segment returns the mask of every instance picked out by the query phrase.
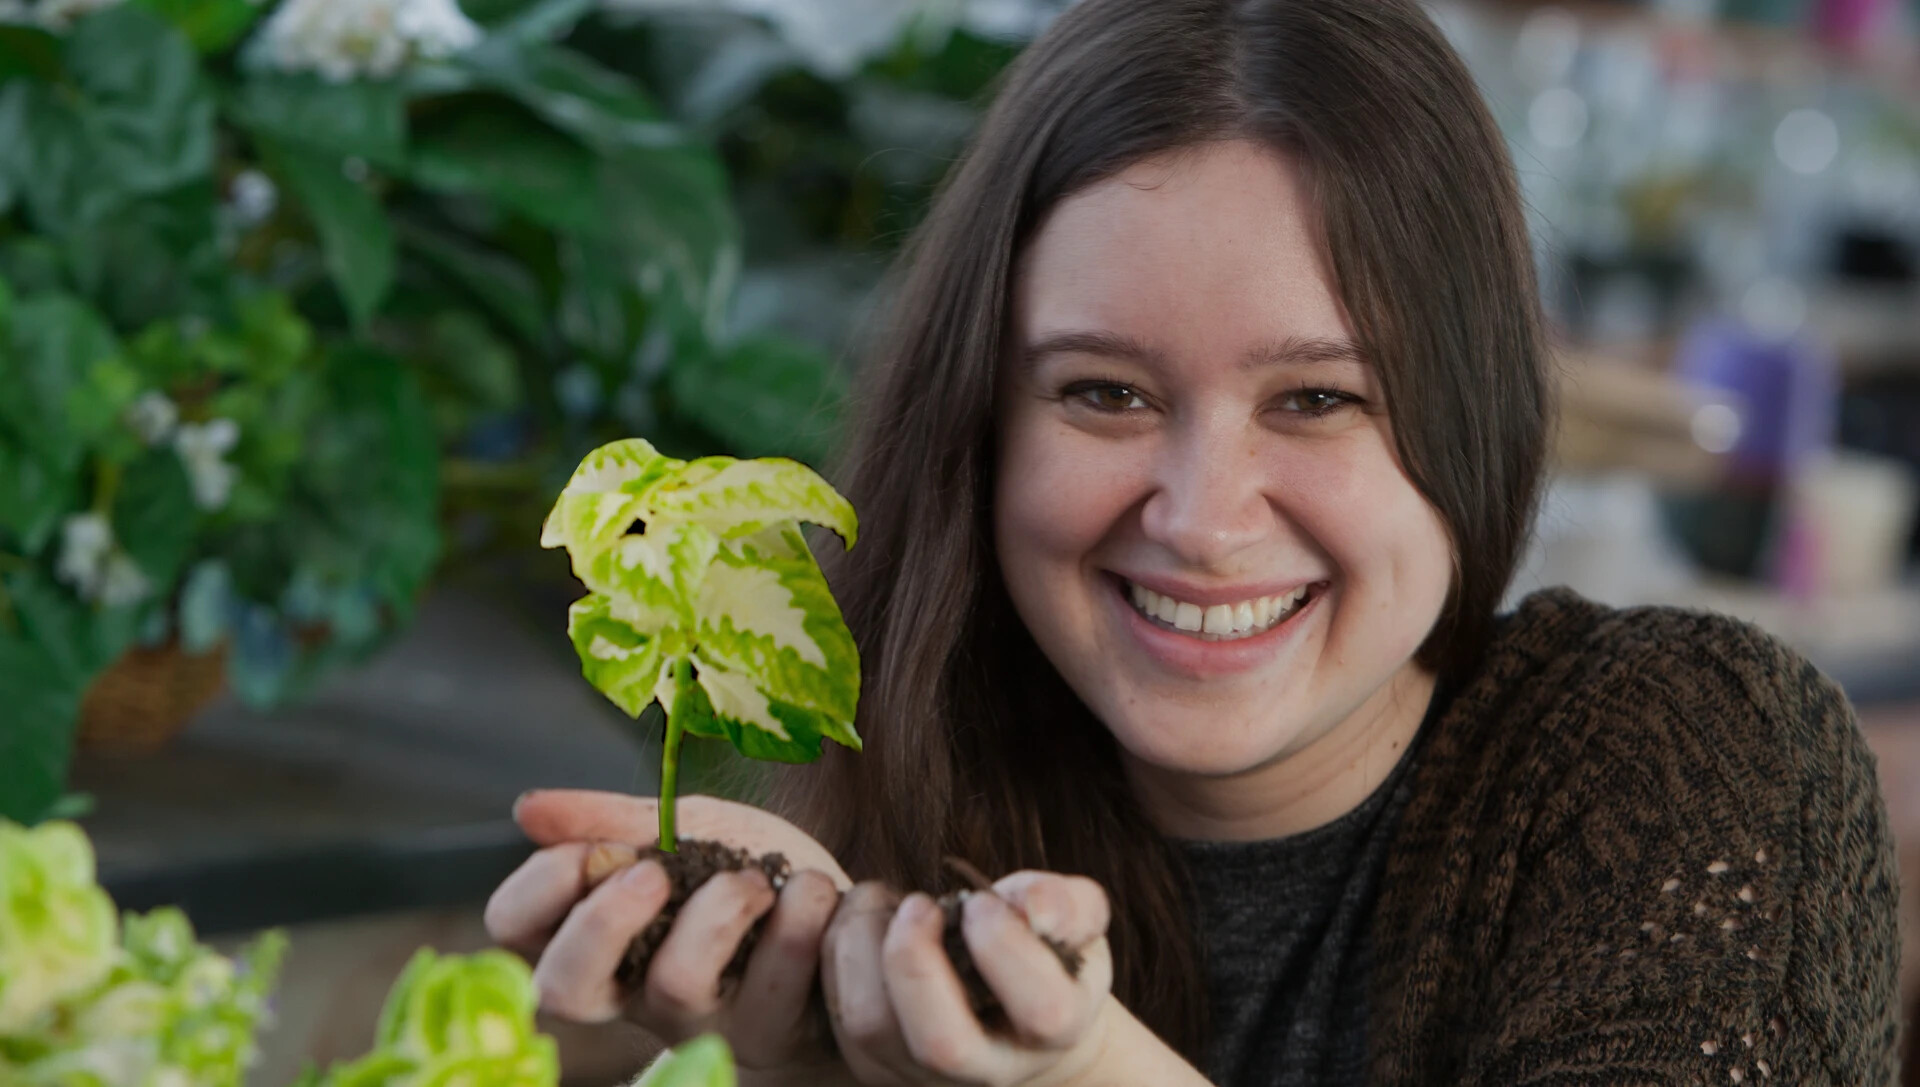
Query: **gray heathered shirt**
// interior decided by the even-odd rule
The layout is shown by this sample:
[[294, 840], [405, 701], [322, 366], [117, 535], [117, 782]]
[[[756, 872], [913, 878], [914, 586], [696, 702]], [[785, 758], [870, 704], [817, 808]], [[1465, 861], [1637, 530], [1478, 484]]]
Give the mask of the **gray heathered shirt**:
[[1366, 997], [1371, 965], [1370, 925], [1393, 827], [1411, 795], [1409, 776], [1420, 746], [1417, 738], [1381, 786], [1357, 808], [1328, 825], [1284, 838], [1250, 842], [1173, 841], [1193, 877], [1193, 915], [1199, 924], [1213, 1031], [1204, 1072], [1218, 1087], [1365, 1087], [1367, 1062]]

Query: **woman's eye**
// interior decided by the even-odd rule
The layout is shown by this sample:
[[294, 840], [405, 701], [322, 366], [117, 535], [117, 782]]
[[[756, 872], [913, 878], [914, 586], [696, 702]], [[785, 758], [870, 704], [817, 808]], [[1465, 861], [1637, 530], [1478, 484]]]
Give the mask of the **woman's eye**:
[[1324, 416], [1357, 402], [1356, 398], [1339, 390], [1314, 388], [1296, 389], [1287, 394], [1284, 403], [1287, 410], [1312, 417]]
[[1122, 384], [1107, 382], [1081, 383], [1071, 386], [1065, 391], [1068, 396], [1078, 399], [1097, 410], [1118, 413], [1146, 406], [1144, 399], [1132, 388]]

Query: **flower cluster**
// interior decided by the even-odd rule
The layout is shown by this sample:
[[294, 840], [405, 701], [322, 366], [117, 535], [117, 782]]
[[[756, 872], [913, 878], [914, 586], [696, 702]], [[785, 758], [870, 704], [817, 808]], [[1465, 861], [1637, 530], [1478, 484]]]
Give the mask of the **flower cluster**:
[[63, 523], [61, 547], [56, 566], [57, 576], [72, 586], [83, 599], [111, 608], [131, 605], [145, 599], [153, 589], [151, 582], [127, 552], [118, 545], [111, 524], [106, 515], [91, 511], [68, 516]]
[[178, 423], [178, 407], [160, 391], [148, 391], [131, 405], [124, 416], [127, 424], [148, 446], [158, 446], [170, 441], [187, 472], [198, 508], [211, 511], [224, 507], [238, 476], [238, 470], [223, 458], [237, 446], [240, 436], [239, 425], [230, 419], [217, 417], [202, 423]]
[[0, 1081], [11, 1087], [239, 1087], [255, 1054], [254, 1039], [284, 944], [276, 933], [260, 939], [238, 963], [197, 944], [191, 925], [178, 910], [163, 908], [116, 925], [112, 903], [95, 881], [92, 849], [75, 825], [55, 822], [30, 830], [0, 820]]
[[482, 30], [460, 10], [454, 0], [287, 0], [269, 17], [256, 46], [267, 64], [286, 72], [314, 72], [331, 81], [342, 82], [361, 77], [388, 78], [414, 58], [441, 59], [470, 48], [481, 40]]
[[533, 1016], [539, 1000], [527, 964], [502, 950], [442, 958], [424, 947], [415, 955], [390, 992], [379, 1023], [375, 1048], [359, 1060], [335, 1067], [323, 1077], [311, 1072], [299, 1087], [436, 1087], [455, 1083], [468, 1087], [551, 1087], [559, 1082], [557, 1043], [536, 1031]]

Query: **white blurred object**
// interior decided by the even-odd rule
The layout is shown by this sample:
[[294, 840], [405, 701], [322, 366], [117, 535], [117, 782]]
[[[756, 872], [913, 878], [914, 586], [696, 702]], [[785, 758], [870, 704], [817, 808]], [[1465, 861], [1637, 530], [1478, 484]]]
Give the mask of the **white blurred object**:
[[1509, 591], [1510, 603], [1537, 589], [1565, 585], [1595, 601], [1621, 606], [1668, 598], [1692, 585], [1697, 579], [1693, 568], [1664, 530], [1655, 489], [1645, 476], [1623, 472], [1593, 476], [1562, 476], [1551, 481], [1542, 502], [1533, 540]]
[[33, 12], [34, 19], [41, 25], [50, 29], [63, 30], [69, 27], [80, 18], [95, 11], [118, 5], [124, 0], [41, 0]]
[[1794, 172], [1805, 175], [1819, 174], [1832, 164], [1840, 149], [1839, 129], [1827, 113], [1812, 109], [1799, 109], [1791, 112], [1782, 119], [1774, 131], [1773, 142], [1776, 154], [1780, 161]]
[[483, 37], [482, 29], [462, 12], [454, 0], [285, 0], [271, 15], [255, 41], [256, 54], [273, 67], [290, 72], [316, 72], [330, 81], [343, 82], [362, 77], [388, 78], [412, 58], [441, 59], [475, 46]]
[[1916, 511], [1920, 506], [1920, 487], [1911, 468], [1902, 462], [1851, 451], [1835, 451], [1810, 460], [1792, 482], [1792, 500], [1815, 534], [1814, 557], [1815, 583], [1823, 594], [1850, 594], [1889, 588], [1899, 581]]
[[842, 78], [855, 72], [866, 60], [897, 43], [914, 15], [933, 6], [924, 0], [721, 0], [717, 5], [710, 0], [602, 0], [608, 10], [631, 13], [683, 10], [708, 10], [718, 7], [743, 15], [763, 17], [815, 72], [830, 78]]

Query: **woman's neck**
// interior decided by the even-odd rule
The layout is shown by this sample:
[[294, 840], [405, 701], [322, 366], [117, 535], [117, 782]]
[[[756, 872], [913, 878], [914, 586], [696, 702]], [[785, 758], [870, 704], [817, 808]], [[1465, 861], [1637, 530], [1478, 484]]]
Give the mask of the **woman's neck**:
[[1194, 840], [1253, 841], [1290, 836], [1330, 823], [1360, 806], [1386, 780], [1417, 733], [1435, 690], [1435, 675], [1411, 662], [1343, 721], [1301, 749], [1231, 775], [1194, 775], [1149, 766], [1122, 752], [1130, 783], [1156, 826], [1169, 837]]

